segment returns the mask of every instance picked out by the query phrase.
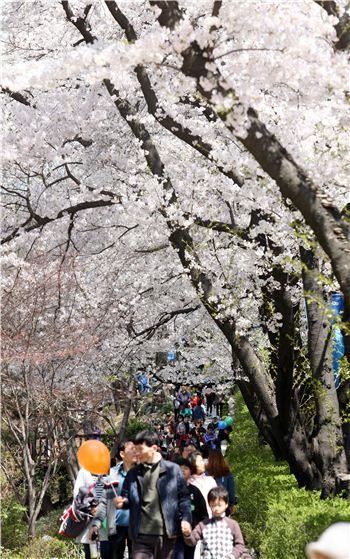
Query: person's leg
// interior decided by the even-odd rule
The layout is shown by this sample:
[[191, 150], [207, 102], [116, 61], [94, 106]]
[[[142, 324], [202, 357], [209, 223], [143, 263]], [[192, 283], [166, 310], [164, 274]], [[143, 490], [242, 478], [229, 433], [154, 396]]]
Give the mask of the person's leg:
[[132, 540], [128, 538], [127, 537], [127, 541], [128, 553], [129, 559], [131, 559], [132, 555]]
[[184, 559], [184, 543], [183, 538], [182, 536], [178, 536], [178, 537], [175, 544], [174, 551], [174, 556], [173, 554], [174, 559]]
[[160, 536], [156, 539], [158, 540], [156, 545], [154, 559], [173, 559], [174, 554], [174, 550], [176, 539], [170, 539], [165, 536]]
[[[126, 545], [126, 541], [128, 533], [128, 528], [123, 526], [118, 526], [116, 534], [109, 537], [110, 545], [110, 559], [123, 559]], [[129, 554], [131, 558], [131, 553], [129, 553]]]
[[190, 546], [184, 545], [184, 559], [193, 559], [194, 557], [195, 550], [195, 546]]
[[109, 541], [100, 541], [99, 543], [100, 547], [100, 551], [101, 559], [110, 559], [110, 546]]
[[[132, 542], [132, 559], [156, 559], [155, 550], [158, 538], [156, 537], [158, 536], [139, 535], [137, 539]], [[161, 557], [161, 559], [166, 559], [165, 557]]]
[[90, 545], [88, 544], [83, 544], [84, 546], [84, 553], [85, 559], [90, 559]]

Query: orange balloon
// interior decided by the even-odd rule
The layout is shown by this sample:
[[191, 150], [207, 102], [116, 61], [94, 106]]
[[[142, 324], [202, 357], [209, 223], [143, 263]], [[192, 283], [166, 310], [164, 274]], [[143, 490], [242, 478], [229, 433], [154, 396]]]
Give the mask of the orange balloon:
[[103, 475], [108, 473], [110, 468], [110, 453], [107, 447], [101, 441], [95, 440], [86, 440], [80, 447], [77, 454], [79, 465], [89, 471], [90, 473]]

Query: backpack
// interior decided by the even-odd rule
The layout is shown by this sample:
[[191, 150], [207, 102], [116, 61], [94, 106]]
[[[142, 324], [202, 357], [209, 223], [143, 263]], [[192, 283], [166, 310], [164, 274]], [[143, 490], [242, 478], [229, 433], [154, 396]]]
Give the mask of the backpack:
[[92, 509], [98, 506], [99, 502], [95, 495], [93, 490], [94, 484], [89, 488], [81, 487], [77, 495], [73, 500], [72, 504], [64, 511], [62, 516], [60, 519], [61, 523], [59, 529], [59, 534], [64, 537], [69, 538], [76, 538], [83, 532], [93, 518], [91, 513]]

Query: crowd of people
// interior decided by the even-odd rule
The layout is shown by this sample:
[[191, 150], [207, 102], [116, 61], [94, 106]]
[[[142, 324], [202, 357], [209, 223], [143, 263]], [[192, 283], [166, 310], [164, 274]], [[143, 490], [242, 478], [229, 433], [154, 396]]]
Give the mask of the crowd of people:
[[[218, 559], [226, 557], [229, 549], [233, 557], [241, 557], [244, 549], [244, 542], [238, 525], [234, 520], [225, 521], [221, 529], [228, 535], [221, 541], [213, 544], [214, 525], [232, 514], [236, 501], [234, 477], [225, 460], [221, 447], [232, 431], [232, 424], [228, 425], [214, 412], [222, 411], [222, 396], [215, 401], [215, 394], [210, 390], [204, 396], [198, 391], [190, 391], [186, 386], [178, 387], [173, 399], [174, 412], [161, 421], [154, 423], [154, 430], [138, 433], [134, 439], [126, 440], [119, 444], [115, 457], [116, 463], [106, 476], [95, 475], [81, 467], [75, 484], [74, 495], [83, 487], [92, 487], [99, 502], [91, 523], [77, 540], [83, 544], [86, 559], [93, 559], [95, 546], [90, 544], [98, 537], [100, 556], [104, 559], [123, 559], [127, 547], [129, 557], [140, 559], [190, 559], [207, 556], [212, 545], [216, 546], [214, 556]], [[201, 531], [193, 531], [200, 525]]]
[[[95, 475], [81, 467], [73, 490], [76, 496], [82, 488], [92, 488], [98, 504], [92, 513], [91, 521], [77, 540], [84, 545], [85, 559], [124, 559], [126, 550], [130, 559], [248, 559], [252, 557], [245, 544], [239, 524], [232, 518], [236, 502], [235, 481], [222, 451], [223, 441], [227, 440], [232, 430], [232, 423], [213, 413], [218, 413], [199, 392], [193, 394], [184, 386], [176, 392], [174, 399], [174, 414], [169, 415], [164, 423], [158, 422], [154, 429], [141, 431], [133, 438], [127, 439], [119, 444], [115, 457], [117, 462], [106, 475]], [[306, 552], [309, 559], [350, 559], [346, 554], [349, 550], [343, 539], [333, 543], [333, 531], [307, 546]], [[350, 524], [345, 524], [335, 529], [349, 535]], [[341, 549], [338, 555], [327, 554], [330, 546]], [[96, 538], [99, 543], [99, 555], [96, 554]]]
[[[155, 429], [159, 437], [162, 455], [167, 458], [173, 459], [177, 455], [181, 454], [185, 446], [193, 450], [200, 450], [206, 460], [211, 449], [221, 449], [224, 455], [227, 442], [232, 431], [233, 419], [229, 417], [229, 422], [223, 421], [224, 402], [225, 398], [223, 394], [216, 393], [209, 388], [203, 395], [200, 391], [191, 391], [187, 386], [181, 386], [175, 393], [173, 399], [174, 412], [166, 417], [164, 422], [155, 422]], [[228, 411], [233, 412], [232, 396], [228, 400], [227, 405]]]
[[76, 495], [81, 487], [93, 486], [99, 503], [92, 520], [78, 541], [84, 544], [85, 559], [93, 559], [91, 543], [98, 537], [100, 556], [104, 559], [123, 559], [127, 546], [130, 559], [192, 559], [196, 557], [213, 557], [217, 559], [249, 557], [239, 526], [230, 516], [235, 502], [234, 479], [219, 448], [210, 449], [208, 459], [204, 458], [200, 450], [190, 443], [185, 444], [172, 460], [165, 460], [161, 453], [160, 442], [156, 431], [142, 431], [132, 440], [127, 440], [119, 445], [116, 457], [119, 461], [106, 476], [95, 476], [82, 468], [77, 478], [74, 491]]

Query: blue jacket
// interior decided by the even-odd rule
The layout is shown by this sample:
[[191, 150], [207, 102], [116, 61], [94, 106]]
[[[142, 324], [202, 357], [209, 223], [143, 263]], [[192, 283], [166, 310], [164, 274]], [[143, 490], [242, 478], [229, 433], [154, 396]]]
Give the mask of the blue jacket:
[[[119, 497], [122, 493], [123, 486], [127, 473], [123, 468], [123, 464], [122, 462], [116, 465], [115, 467], [111, 468], [111, 473], [115, 471], [119, 484], [117, 490], [117, 494]], [[129, 511], [127, 510], [120, 509], [116, 511], [116, 525], [125, 527], [129, 525]]]
[[[175, 538], [181, 533], [180, 526], [181, 519], [191, 522], [191, 505], [189, 493], [179, 466], [171, 462], [161, 459], [160, 463], [159, 478], [157, 482], [157, 487], [160, 500], [161, 509], [165, 525], [166, 533], [169, 538]], [[128, 471], [123, 485], [122, 494], [127, 500], [124, 504], [124, 508], [130, 508], [129, 532], [131, 539], [135, 540], [138, 535], [141, 517], [141, 507], [143, 474], [142, 465], [137, 465]]]
[[232, 473], [229, 473], [228, 475], [214, 478], [217, 484], [217, 485], [221, 485], [227, 489], [229, 496], [229, 505], [231, 506], [235, 504], [236, 504], [235, 487], [235, 482], [234, 477]]
[[200, 420], [205, 421], [205, 414], [203, 409], [199, 404], [192, 409], [192, 419], [193, 421]]

